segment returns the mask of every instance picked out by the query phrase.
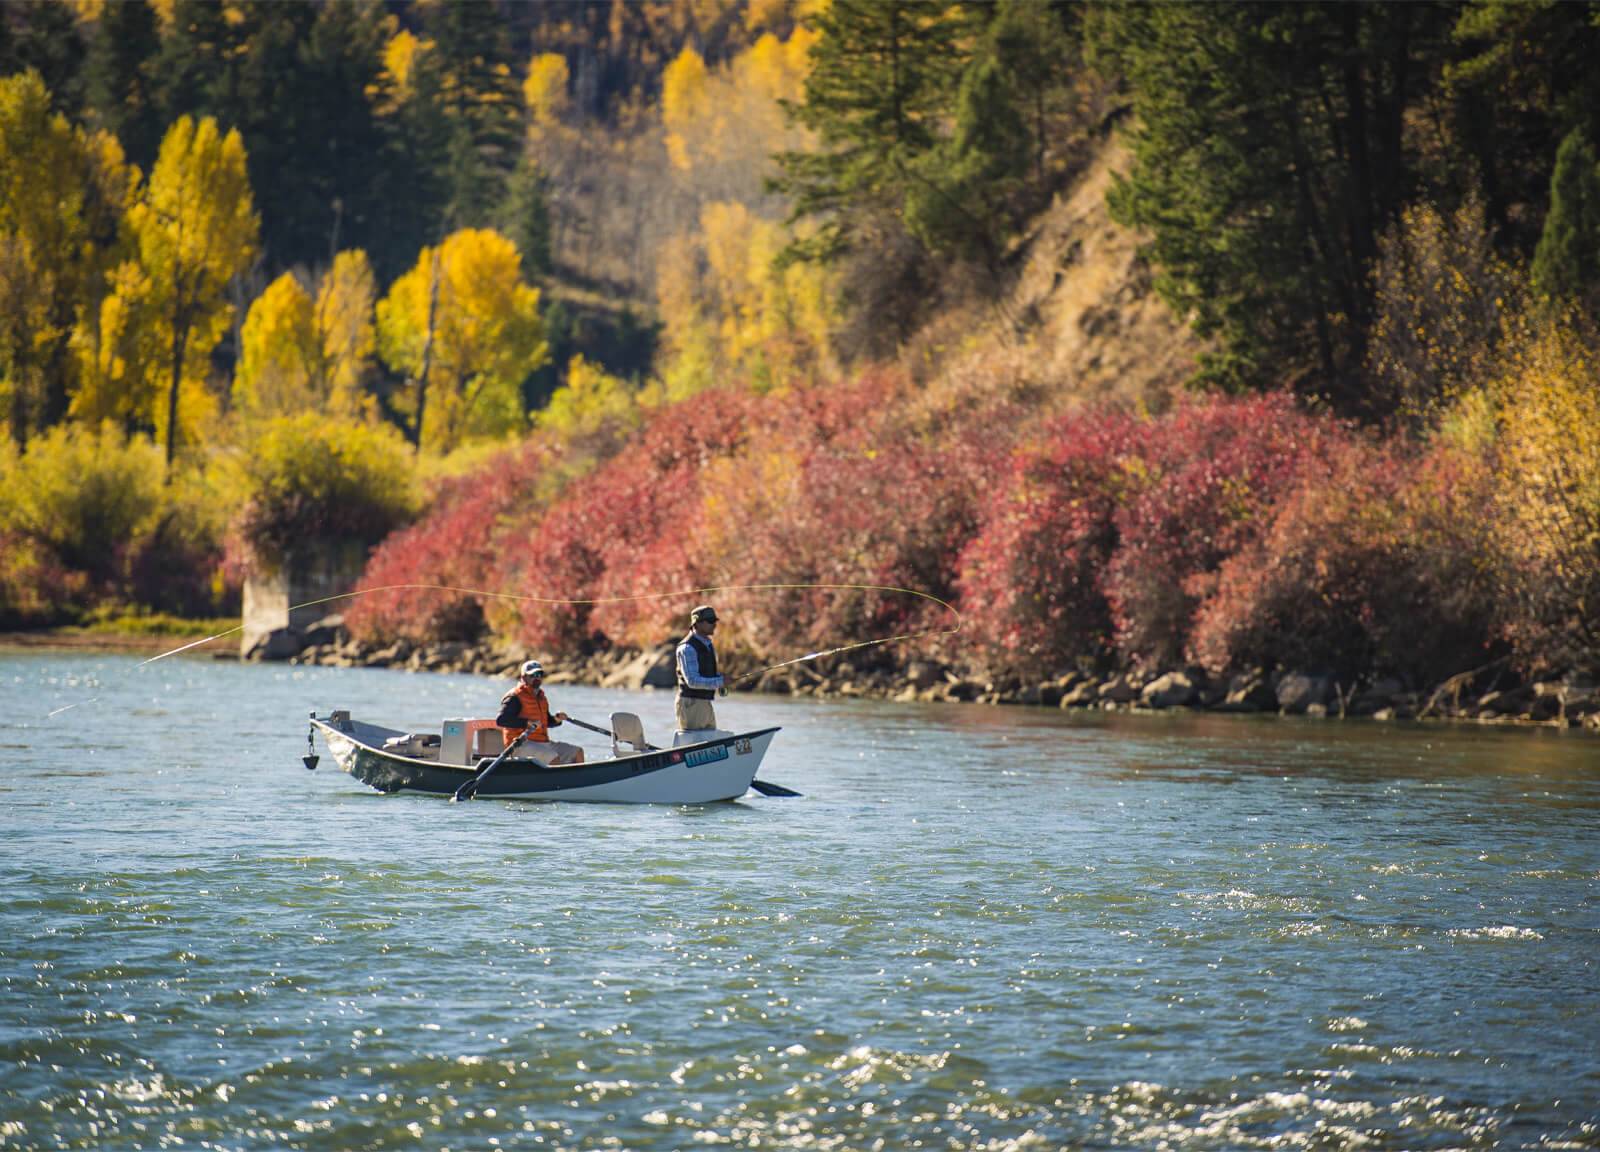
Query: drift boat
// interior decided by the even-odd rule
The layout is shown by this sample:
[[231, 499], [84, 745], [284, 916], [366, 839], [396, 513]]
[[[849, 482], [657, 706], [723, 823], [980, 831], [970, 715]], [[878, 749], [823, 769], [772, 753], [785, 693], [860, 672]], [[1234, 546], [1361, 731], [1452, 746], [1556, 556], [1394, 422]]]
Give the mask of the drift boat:
[[[483, 779], [475, 794], [510, 799], [638, 803], [697, 804], [737, 799], [754, 786], [769, 795], [774, 786], [755, 781], [755, 774], [778, 727], [742, 733], [709, 730], [677, 733], [672, 748], [657, 748], [646, 743], [637, 717], [628, 713], [611, 714], [612, 757], [579, 764], [550, 766], [537, 759], [537, 745], [524, 745]], [[412, 733], [351, 719], [348, 711], [335, 710], [326, 719], [311, 713], [311, 731], [321, 734], [330, 754], [344, 771], [380, 792], [414, 791], [452, 797], [502, 752], [500, 731], [493, 720], [446, 720], [440, 733]], [[305, 759], [307, 768], [316, 766], [314, 752]]]

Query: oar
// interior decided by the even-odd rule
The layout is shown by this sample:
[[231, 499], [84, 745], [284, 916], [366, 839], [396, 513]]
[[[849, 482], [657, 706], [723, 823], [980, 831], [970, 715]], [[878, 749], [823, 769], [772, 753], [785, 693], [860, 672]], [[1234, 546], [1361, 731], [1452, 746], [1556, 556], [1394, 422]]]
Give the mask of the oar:
[[503, 751], [462, 785], [458, 789], [452, 798], [451, 803], [472, 799], [481, 785], [527, 738], [529, 729], [524, 729], [507, 745]]
[[[612, 730], [585, 722], [568, 715], [566, 721], [586, 730], [615, 739], [615, 735]], [[660, 751], [660, 749], [647, 744], [645, 750], [654, 751]]]
[[[802, 797], [801, 793], [791, 789], [759, 780], [752, 779], [750, 787], [759, 793], [771, 797]], [[615, 741], [615, 735], [611, 730], [579, 720], [568, 714], [566, 721], [593, 732], [610, 737]], [[646, 750], [651, 751], [663, 750], [647, 743]]]

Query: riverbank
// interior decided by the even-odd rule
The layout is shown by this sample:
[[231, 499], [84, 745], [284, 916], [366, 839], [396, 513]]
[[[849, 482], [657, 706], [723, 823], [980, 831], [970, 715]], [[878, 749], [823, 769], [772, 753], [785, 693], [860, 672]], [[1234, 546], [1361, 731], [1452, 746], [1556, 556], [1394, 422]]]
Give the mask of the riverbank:
[[[784, 695], [1128, 711], [1192, 710], [1225, 713], [1272, 713], [1341, 719], [1366, 718], [1381, 722], [1416, 719], [1600, 730], [1600, 686], [1580, 675], [1522, 682], [1500, 660], [1420, 690], [1389, 678], [1343, 684], [1334, 676], [1305, 671], [1251, 672], [1216, 679], [1197, 667], [1093, 673], [1075, 670], [1047, 680], [998, 679], [921, 658], [864, 668], [842, 658], [768, 669], [742, 686], [749, 691]], [[386, 666], [418, 671], [461, 672], [510, 679], [526, 654], [487, 644], [444, 643], [418, 646], [402, 640], [382, 647], [361, 645], [332, 625], [339, 639], [306, 647], [289, 662], [330, 666]], [[674, 688], [673, 644], [667, 643], [646, 651], [605, 651], [550, 669], [546, 684], [572, 683], [634, 690]]]
[[[1346, 684], [1331, 676], [1302, 671], [1250, 672], [1217, 679], [1194, 667], [1097, 673], [1075, 671], [1045, 680], [999, 679], [920, 658], [860, 668], [845, 658], [767, 670], [739, 690], [781, 695], [1039, 707], [1069, 710], [1134, 711], [1186, 710], [1217, 713], [1297, 715], [1329, 719], [1442, 720], [1503, 726], [1571, 728], [1600, 733], [1600, 685], [1578, 674], [1523, 682], [1498, 661], [1421, 690], [1384, 678]], [[250, 659], [332, 667], [388, 667], [417, 672], [465, 673], [510, 680], [526, 654], [491, 643], [365, 644], [350, 638], [334, 616], [309, 631], [316, 642], [295, 650], [284, 642], [259, 648]], [[605, 651], [551, 667], [546, 684], [576, 684], [632, 690], [673, 688], [673, 645], [667, 642], [651, 650]], [[0, 649], [60, 649], [160, 655], [194, 644], [197, 637], [62, 629], [0, 634]], [[223, 661], [241, 658], [230, 636], [191, 648], [186, 654]]]

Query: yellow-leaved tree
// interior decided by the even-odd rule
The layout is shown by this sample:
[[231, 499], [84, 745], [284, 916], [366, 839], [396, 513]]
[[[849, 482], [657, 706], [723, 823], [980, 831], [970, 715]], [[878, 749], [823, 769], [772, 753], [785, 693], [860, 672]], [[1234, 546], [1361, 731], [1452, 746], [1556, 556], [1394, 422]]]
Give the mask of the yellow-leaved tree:
[[538, 132], [547, 131], [560, 124], [568, 106], [568, 87], [570, 72], [565, 57], [557, 53], [544, 53], [533, 56], [523, 86], [523, 94], [531, 130]]
[[704, 129], [714, 110], [708, 98], [708, 73], [703, 58], [691, 47], [687, 47], [668, 65], [663, 74], [662, 115], [667, 134], [666, 145], [673, 164], [677, 169], [687, 172], [694, 166], [689, 140]]
[[664, 247], [657, 283], [658, 308], [664, 325], [664, 381], [669, 398], [679, 399], [726, 377], [760, 388], [780, 387], [832, 368], [831, 344], [835, 313], [828, 272], [818, 265], [796, 262], [780, 267], [774, 259], [785, 242], [782, 226], [735, 202], [713, 202], [703, 207], [697, 236], [676, 238]]
[[1600, 652], [1600, 402], [1593, 354], [1574, 323], [1563, 317], [1540, 318], [1514, 330], [1504, 354], [1504, 376], [1493, 386], [1496, 422], [1494, 535], [1509, 635], [1529, 665], [1540, 670], [1591, 663]]
[[138, 172], [129, 169], [114, 138], [102, 133], [88, 135], [51, 110], [51, 95], [37, 72], [30, 71], [0, 79], [0, 420], [19, 443], [65, 417], [74, 384], [73, 334], [79, 315], [92, 308], [109, 261], [115, 254], [119, 225]]
[[372, 400], [364, 388], [374, 346], [374, 279], [364, 251], [340, 252], [320, 283], [315, 300], [291, 272], [275, 280], [251, 306], [241, 332], [241, 359], [234, 381], [233, 400], [240, 417], [252, 422], [268, 417], [315, 411], [343, 418], [369, 418], [373, 413]]
[[251, 305], [240, 334], [240, 360], [233, 384], [233, 404], [241, 419], [250, 424], [265, 417], [283, 415], [321, 408], [316, 386], [321, 374], [321, 350], [315, 327], [315, 308], [311, 297], [292, 272], [275, 279]]
[[617, 445], [642, 422], [645, 406], [657, 399], [651, 389], [643, 393], [627, 381], [605, 372], [603, 368], [579, 355], [570, 359], [564, 384], [554, 392], [545, 408], [538, 413], [537, 424], [540, 429], [552, 432], [566, 442], [601, 442]]
[[523, 282], [520, 256], [515, 245], [501, 233], [484, 229], [464, 229], [451, 234], [438, 248], [423, 248], [416, 265], [397, 280], [377, 306], [378, 350], [386, 365], [405, 376], [408, 385], [398, 401], [411, 415], [413, 444], [446, 453], [469, 437], [500, 437], [521, 432], [527, 424], [520, 386], [549, 356], [537, 290]]
[[779, 101], [802, 101], [816, 34], [802, 27], [785, 40], [767, 32], [748, 50], [713, 72], [695, 50], [687, 47], [664, 69], [661, 107], [666, 146], [675, 169], [694, 172], [713, 196], [757, 191], [771, 153], [800, 148], [805, 144], [805, 132], [789, 123]]
[[211, 116], [198, 121], [183, 115], [167, 131], [145, 193], [129, 212], [129, 223], [137, 244], [136, 268], [119, 285], [132, 320], [145, 329], [146, 343], [160, 359], [156, 367], [165, 397], [151, 414], [170, 469], [179, 442], [196, 440], [215, 417], [216, 401], [206, 387], [211, 353], [227, 329], [233, 311], [225, 293], [229, 282], [248, 268], [257, 248], [259, 225], [253, 207], [242, 140], [235, 129], [224, 134]]

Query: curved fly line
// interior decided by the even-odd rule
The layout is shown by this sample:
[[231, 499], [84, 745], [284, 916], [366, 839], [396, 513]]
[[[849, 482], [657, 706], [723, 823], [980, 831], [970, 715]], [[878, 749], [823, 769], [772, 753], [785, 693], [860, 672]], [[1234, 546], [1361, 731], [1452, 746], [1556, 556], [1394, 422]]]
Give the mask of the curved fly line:
[[[950, 613], [954, 620], [952, 627], [928, 629], [855, 642], [801, 655], [739, 676], [731, 682], [737, 684], [781, 668], [851, 651], [932, 636], [954, 635], [962, 629], [961, 613], [947, 602], [927, 592], [896, 586], [841, 583], [767, 583], [722, 585], [664, 592], [594, 598], [560, 598], [498, 592], [447, 585], [403, 583], [351, 591], [292, 605], [291, 611], [388, 591], [438, 591], [505, 601], [546, 605], [594, 606], [675, 598], [700, 597], [732, 592], [755, 591], [801, 591], [808, 590], [872, 592], [907, 595], [929, 601]], [[141, 667], [242, 631], [242, 624], [141, 661]]]

